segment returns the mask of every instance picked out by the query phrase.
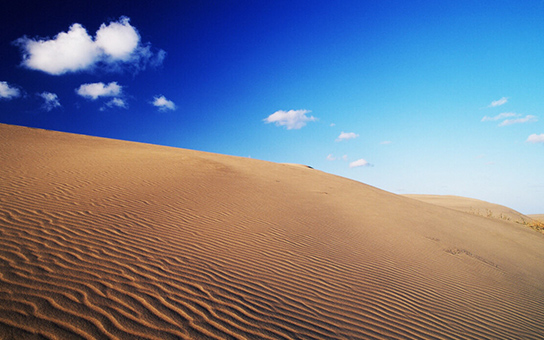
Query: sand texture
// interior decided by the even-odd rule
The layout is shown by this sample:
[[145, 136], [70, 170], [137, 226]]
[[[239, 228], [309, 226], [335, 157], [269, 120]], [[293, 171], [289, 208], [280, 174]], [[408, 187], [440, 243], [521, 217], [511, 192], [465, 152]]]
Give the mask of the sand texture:
[[510, 221], [469, 214], [385, 192], [364, 184], [305, 167], [171, 148], [5, 125], [0, 125], [0, 339], [75, 339], [80, 338], [177, 339], [543, 339], [544, 333], [544, 235]]

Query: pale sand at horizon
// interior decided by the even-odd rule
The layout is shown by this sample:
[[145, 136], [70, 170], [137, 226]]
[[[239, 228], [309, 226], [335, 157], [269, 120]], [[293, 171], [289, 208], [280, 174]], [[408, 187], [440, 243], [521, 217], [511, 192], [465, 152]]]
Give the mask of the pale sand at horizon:
[[371, 186], [304, 167], [208, 153], [0, 124], [0, 339], [72, 339], [76, 338], [165, 339], [375, 339], [394, 338], [427, 339], [542, 339], [544, 331], [544, 235], [512, 221], [491, 218], [449, 209], [379, 190]]

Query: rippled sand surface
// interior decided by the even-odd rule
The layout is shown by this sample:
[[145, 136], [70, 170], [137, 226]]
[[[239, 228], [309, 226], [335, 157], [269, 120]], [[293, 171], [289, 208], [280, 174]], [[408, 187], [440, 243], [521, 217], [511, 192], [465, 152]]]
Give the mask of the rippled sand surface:
[[367, 185], [306, 167], [144, 144], [4, 125], [0, 125], [0, 339], [74, 339], [78, 338], [163, 339], [405, 339], [542, 339], [544, 330], [544, 235], [511, 221], [470, 214], [382, 191]]

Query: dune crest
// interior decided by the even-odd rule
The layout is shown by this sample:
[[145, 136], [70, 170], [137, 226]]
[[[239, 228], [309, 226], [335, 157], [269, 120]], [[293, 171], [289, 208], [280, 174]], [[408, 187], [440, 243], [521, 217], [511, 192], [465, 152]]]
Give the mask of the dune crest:
[[153, 339], [236, 338], [259, 339], [295, 338], [318, 339], [374, 338], [539, 339], [544, 333], [544, 235], [499, 220], [487, 219], [403, 197], [354, 181], [305, 168], [236, 157], [0, 124], [0, 338], [136, 338]]

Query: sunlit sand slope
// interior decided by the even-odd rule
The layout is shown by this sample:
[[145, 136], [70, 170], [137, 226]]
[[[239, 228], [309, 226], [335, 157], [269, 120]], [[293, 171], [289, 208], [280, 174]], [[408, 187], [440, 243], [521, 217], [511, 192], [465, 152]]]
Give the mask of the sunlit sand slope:
[[544, 235], [509, 222], [468, 214], [388, 193], [366, 185], [308, 168], [214, 154], [19, 127], [0, 124], [0, 338], [34, 339], [115, 338], [134, 339], [223, 338], [252, 339], [300, 338], [328, 339], [371, 338], [538, 339], [544, 335]]
[[531, 217], [523, 214], [510, 208], [500, 205], [476, 199], [464, 197], [447, 195], [402, 195], [404, 196], [416, 199], [425, 202], [434, 204], [469, 213], [489, 218], [500, 219], [506, 221], [514, 222], [520, 224], [531, 221]]

